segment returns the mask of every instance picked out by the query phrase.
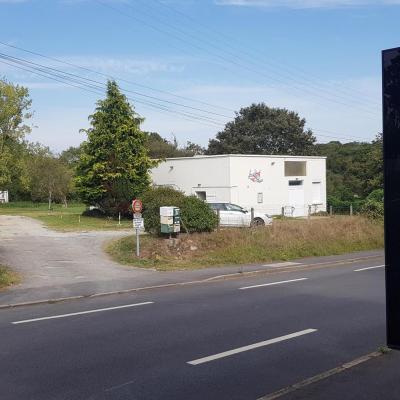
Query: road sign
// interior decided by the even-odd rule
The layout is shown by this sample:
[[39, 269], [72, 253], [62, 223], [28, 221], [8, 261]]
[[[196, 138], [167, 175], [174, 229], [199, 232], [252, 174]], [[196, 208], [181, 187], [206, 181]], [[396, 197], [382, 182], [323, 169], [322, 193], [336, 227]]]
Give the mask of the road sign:
[[133, 215], [134, 220], [135, 219], [142, 218], [142, 214], [140, 213], [135, 212]]
[[143, 206], [142, 201], [138, 199], [134, 199], [132, 202], [132, 209], [134, 213], [141, 213]]
[[144, 219], [142, 218], [134, 218], [133, 221], [133, 225], [135, 229], [140, 230], [138, 229], [143, 229], [144, 227]]

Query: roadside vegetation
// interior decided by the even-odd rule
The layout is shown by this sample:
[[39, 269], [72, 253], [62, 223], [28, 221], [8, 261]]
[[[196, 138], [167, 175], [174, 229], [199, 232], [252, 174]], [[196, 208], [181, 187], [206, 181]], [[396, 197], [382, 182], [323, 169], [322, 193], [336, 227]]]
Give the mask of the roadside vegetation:
[[181, 232], [195, 233], [196, 232], [212, 232], [217, 228], [218, 222], [218, 217], [210, 207], [202, 200], [195, 196], [186, 196], [184, 193], [169, 187], [157, 187], [148, 189], [141, 197], [144, 205], [143, 215], [145, 223], [146, 231], [156, 236], [161, 234], [160, 218], [159, 211], [161, 206], [175, 206], [180, 208], [181, 214]]
[[121, 219], [121, 224], [119, 225], [118, 218], [106, 217], [97, 217], [81, 215], [86, 211], [86, 206], [81, 203], [71, 203], [66, 207], [60, 204], [53, 204], [52, 209], [48, 210], [48, 203], [37, 203], [26, 201], [14, 202], [6, 204], [0, 204], [0, 215], [15, 215], [24, 216], [36, 219], [42, 222], [49, 228], [60, 231], [76, 231], [99, 230], [113, 230], [130, 228], [132, 225], [132, 221], [127, 219]]
[[258, 228], [226, 229], [209, 233], [181, 234], [178, 241], [171, 241], [153, 236], [142, 237], [141, 257], [137, 258], [134, 254], [135, 238], [131, 236], [116, 240], [108, 244], [106, 250], [114, 260], [123, 264], [166, 271], [178, 269], [190, 269], [213, 266], [260, 263], [292, 259], [311, 256], [325, 256], [365, 250], [378, 249], [383, 247], [383, 222], [360, 217], [350, 217], [338, 216], [331, 218], [318, 218], [307, 220], [275, 220], [272, 226]]
[[18, 274], [12, 271], [6, 267], [2, 265], [0, 265], [0, 290], [7, 287], [18, 283], [19, 282], [19, 278]]

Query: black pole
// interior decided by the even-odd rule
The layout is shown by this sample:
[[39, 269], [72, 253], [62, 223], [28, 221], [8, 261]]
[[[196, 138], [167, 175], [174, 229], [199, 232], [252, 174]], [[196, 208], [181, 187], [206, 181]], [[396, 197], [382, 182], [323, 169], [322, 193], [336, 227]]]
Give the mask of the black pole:
[[382, 51], [383, 87], [383, 127], [384, 173], [384, 198], [385, 220], [385, 258], [386, 268], [385, 272], [386, 284], [386, 313], [387, 335], [387, 345], [394, 349], [400, 349], [400, 47]]

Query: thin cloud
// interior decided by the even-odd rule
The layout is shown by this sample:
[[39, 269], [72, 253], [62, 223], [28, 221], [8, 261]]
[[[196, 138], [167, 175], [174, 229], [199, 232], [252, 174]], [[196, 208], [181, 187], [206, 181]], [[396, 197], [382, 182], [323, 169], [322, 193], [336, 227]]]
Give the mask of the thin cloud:
[[[114, 57], [89, 56], [58, 56], [58, 60], [81, 66], [85, 68], [92, 69], [105, 74], [121, 76], [133, 75], [142, 76], [164, 73], [169, 74], [177, 74], [182, 73], [185, 69], [185, 64], [180, 60], [172, 60], [144, 59], [125, 57], [118, 58]], [[50, 61], [45, 61], [41, 58], [30, 59], [32, 61], [49, 67], [58, 69], [69, 72], [76, 72], [77, 70], [71, 66], [67, 66], [59, 63]], [[31, 73], [21, 73], [18, 68], [15, 68], [11, 65], [5, 65], [0, 63], [0, 73], [6, 73], [15, 72], [14, 76], [29, 78], [36, 76]]]
[[30, 0], [0, 0], [0, 4], [12, 4], [23, 3], [28, 1]]
[[215, 0], [215, 4], [223, 6], [231, 6], [254, 7], [277, 8], [307, 9], [328, 8], [337, 8], [369, 6], [377, 6], [400, 5], [400, 0]]
[[61, 60], [88, 68], [93, 69], [103, 73], [116, 74], [129, 74], [144, 75], [158, 72], [173, 73], [179, 73], [184, 71], [185, 67], [182, 63], [171, 61], [160, 61], [156, 59], [144, 59], [97, 57], [89, 57], [73, 56], [71, 57], [57, 57]]

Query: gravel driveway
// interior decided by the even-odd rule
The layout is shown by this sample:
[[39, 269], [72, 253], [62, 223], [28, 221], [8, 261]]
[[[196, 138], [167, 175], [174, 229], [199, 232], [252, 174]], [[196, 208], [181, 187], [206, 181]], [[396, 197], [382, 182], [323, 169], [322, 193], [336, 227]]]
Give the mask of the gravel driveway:
[[[102, 250], [102, 246], [106, 240], [123, 236], [130, 232], [112, 231], [97, 231], [66, 233], [58, 232], [47, 229], [39, 221], [29, 218], [18, 216], [8, 216], [0, 215], [0, 263], [7, 265], [22, 275], [22, 282], [13, 288], [0, 294], [0, 298], [13, 291], [21, 292], [30, 289], [60, 288], [79, 283], [90, 282], [102, 286], [108, 283], [107, 288], [112, 288], [111, 282], [118, 282], [146, 276], [154, 273], [151, 271], [122, 266], [110, 260]], [[56, 295], [67, 294], [63, 292]]]

